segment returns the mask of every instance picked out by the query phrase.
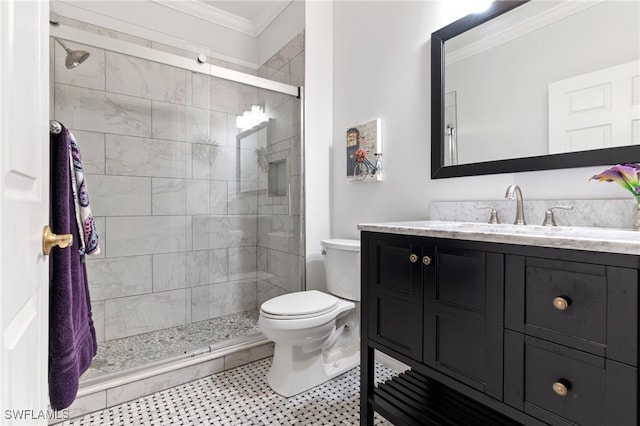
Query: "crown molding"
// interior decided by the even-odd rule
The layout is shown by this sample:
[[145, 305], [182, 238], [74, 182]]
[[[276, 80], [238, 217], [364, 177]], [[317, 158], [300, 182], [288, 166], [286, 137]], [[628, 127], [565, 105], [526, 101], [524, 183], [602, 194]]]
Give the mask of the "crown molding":
[[150, 1], [173, 9], [180, 12], [188, 14], [242, 33], [254, 37], [259, 36], [266, 28], [293, 0], [282, 2], [267, 2], [267, 7], [264, 12], [253, 21], [225, 11], [205, 3], [199, 0], [181, 1], [173, 0], [148, 0]]
[[267, 2], [267, 8], [254, 22], [256, 32], [256, 36], [260, 35], [294, 0], [287, 0], [289, 1], [275, 2]]
[[[516, 13], [502, 16], [496, 21], [489, 21], [482, 25], [488, 28], [488, 36], [466, 43], [460, 35], [460, 47], [446, 52], [446, 64], [449, 65], [473, 56], [542, 28], [567, 17], [597, 5], [606, 0], [594, 0], [592, 1], [577, 1], [563, 2], [526, 19]], [[519, 11], [517, 7], [513, 12]]]

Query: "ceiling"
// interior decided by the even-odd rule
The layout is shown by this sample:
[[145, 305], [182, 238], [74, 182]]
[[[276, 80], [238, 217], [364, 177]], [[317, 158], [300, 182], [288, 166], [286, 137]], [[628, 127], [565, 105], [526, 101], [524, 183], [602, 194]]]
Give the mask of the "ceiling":
[[150, 0], [174, 9], [232, 29], [251, 36], [257, 37], [293, 0], [263, 0], [259, 1], [243, 0], [190, 0], [186, 1], [164, 0]]

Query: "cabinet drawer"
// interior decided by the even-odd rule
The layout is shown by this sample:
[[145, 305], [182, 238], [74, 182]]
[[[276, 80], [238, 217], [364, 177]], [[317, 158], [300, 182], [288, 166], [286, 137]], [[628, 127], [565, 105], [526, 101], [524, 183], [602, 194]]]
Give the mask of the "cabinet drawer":
[[533, 416], [552, 425], [561, 425], [604, 426], [633, 425], [637, 424], [637, 369], [617, 362], [535, 338], [507, 331], [505, 335], [506, 344], [505, 349], [505, 401]]
[[509, 329], [635, 366], [638, 366], [638, 330], [637, 311], [638, 289], [638, 272], [634, 269], [533, 257], [507, 256], [505, 263], [505, 297], [507, 301], [505, 308], [505, 326]]
[[606, 266], [564, 262], [545, 259], [527, 258], [525, 274], [525, 311], [527, 326], [551, 331], [587, 340], [602, 345], [606, 345], [606, 331], [607, 285]]
[[[524, 363], [525, 383], [524, 387], [525, 403], [525, 412], [545, 416], [549, 412], [584, 426], [605, 424], [606, 377], [605, 362], [603, 358], [568, 349], [549, 343], [531, 338], [525, 338]], [[564, 391], [566, 395], [559, 395]]]

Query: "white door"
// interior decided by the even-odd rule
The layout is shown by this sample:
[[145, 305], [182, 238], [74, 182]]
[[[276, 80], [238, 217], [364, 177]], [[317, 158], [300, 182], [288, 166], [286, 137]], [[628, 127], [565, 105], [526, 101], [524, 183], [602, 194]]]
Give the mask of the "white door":
[[570, 152], [636, 144], [640, 144], [640, 61], [630, 62], [549, 84], [549, 153]]
[[0, 253], [0, 425], [47, 424], [48, 290], [48, 259], [41, 254], [42, 227], [48, 223], [49, 190], [48, 103], [49, 66], [48, 57], [48, 1], [0, 0]]

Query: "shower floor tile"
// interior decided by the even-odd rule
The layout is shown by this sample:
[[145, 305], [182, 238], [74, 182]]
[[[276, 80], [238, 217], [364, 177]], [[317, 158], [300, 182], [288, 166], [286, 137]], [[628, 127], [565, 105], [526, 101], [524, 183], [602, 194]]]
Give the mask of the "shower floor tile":
[[[271, 358], [267, 358], [131, 401], [127, 403], [63, 422], [63, 426], [107, 425], [275, 425], [359, 425], [359, 366], [321, 385], [289, 398], [282, 397], [271, 390], [266, 382], [266, 375], [271, 363]], [[394, 371], [376, 364], [376, 382], [384, 381], [395, 375]], [[376, 413], [375, 425], [392, 425]]]
[[110, 373], [120, 372], [129, 368], [141, 366], [152, 362], [166, 359], [204, 348], [217, 343], [240, 337], [254, 335], [260, 333], [258, 322], [259, 310], [251, 310], [234, 314], [166, 329], [98, 343], [98, 351], [92, 362], [91, 366], [82, 376], [82, 380]]

